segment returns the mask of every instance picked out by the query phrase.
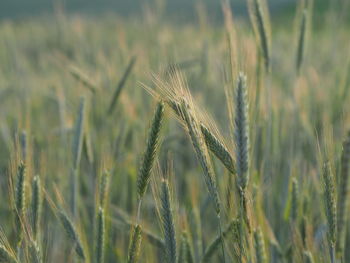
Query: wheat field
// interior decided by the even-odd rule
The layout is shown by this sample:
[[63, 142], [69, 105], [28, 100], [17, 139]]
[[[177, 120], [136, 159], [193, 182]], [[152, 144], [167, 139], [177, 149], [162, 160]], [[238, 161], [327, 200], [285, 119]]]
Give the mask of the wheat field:
[[235, 14], [228, 1], [222, 0], [219, 21], [212, 21], [210, 7], [197, 0], [194, 20], [174, 22], [166, 17], [161, 0], [142, 8], [142, 15], [138, 17], [70, 15], [58, 8], [54, 14], [18, 20], [0, 20], [0, 208], [0, 262], [85, 262], [89, 263], [128, 262], [191, 263], [195, 262], [274, 263], [343, 263], [350, 262], [350, 63], [350, 6], [348, 1], [331, 1], [323, 9], [319, 1], [305, 0], [296, 1], [290, 14], [278, 16], [271, 12], [265, 0], [246, 0], [247, 16]]

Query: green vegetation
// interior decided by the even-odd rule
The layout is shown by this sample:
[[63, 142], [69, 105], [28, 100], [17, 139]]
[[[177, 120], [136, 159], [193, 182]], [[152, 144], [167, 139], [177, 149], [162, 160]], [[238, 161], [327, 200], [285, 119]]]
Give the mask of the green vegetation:
[[346, 21], [350, 5], [344, 0], [325, 7], [311, 0], [298, 1], [294, 9], [294, 27], [289, 18], [275, 17], [264, 0], [247, 0], [247, 9], [250, 18], [237, 18], [227, 2], [222, 0], [221, 20], [213, 22], [210, 16], [210, 6], [198, 0], [196, 4], [196, 15], [191, 22], [175, 23], [166, 17], [162, 0], [154, 1], [154, 8], [142, 6], [142, 17], [123, 18], [111, 15], [96, 18], [67, 15], [59, 10], [52, 16], [0, 22], [0, 195], [0, 262], [85, 262], [89, 263], [134, 262], [190, 263], [194, 262], [283, 263], [295, 262], [336, 263], [350, 262], [350, 169], [350, 30]]

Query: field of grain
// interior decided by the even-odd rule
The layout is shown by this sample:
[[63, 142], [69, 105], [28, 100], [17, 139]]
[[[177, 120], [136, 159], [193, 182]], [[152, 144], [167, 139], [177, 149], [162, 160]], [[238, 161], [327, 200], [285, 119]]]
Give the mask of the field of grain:
[[59, 7], [54, 14], [16, 20], [6, 19], [0, 23], [0, 262], [88, 262], [96, 263], [129, 262], [190, 263], [194, 262], [275, 263], [345, 263], [350, 261], [350, 54], [349, 2], [345, 1], [330, 1], [326, 7], [318, 8], [318, 1], [304, 0], [297, 1], [292, 11], [284, 16], [271, 14], [265, 0], [247, 0], [248, 15], [235, 16], [235, 11], [223, 0], [219, 21], [212, 21], [209, 7], [197, 0], [195, 16], [187, 21], [172, 21], [162, 11], [162, 1], [155, 1], [155, 6], [144, 6], [140, 17], [66, 15]]

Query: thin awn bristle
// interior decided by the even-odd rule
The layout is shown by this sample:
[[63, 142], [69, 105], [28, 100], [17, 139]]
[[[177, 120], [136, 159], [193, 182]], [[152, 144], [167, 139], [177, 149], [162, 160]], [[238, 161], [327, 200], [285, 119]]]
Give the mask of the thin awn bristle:
[[137, 189], [139, 202], [141, 200], [146, 191], [147, 185], [148, 185], [151, 173], [151, 169], [152, 169], [156, 154], [158, 148], [160, 131], [161, 129], [164, 112], [164, 102], [159, 102], [155, 111], [152, 123], [149, 134], [145, 153], [144, 153], [138, 176], [137, 183]]
[[163, 226], [164, 234], [165, 246], [167, 259], [169, 263], [176, 263], [177, 261], [176, 242], [176, 238], [174, 222], [173, 218], [171, 201], [170, 196], [169, 185], [167, 179], [163, 179], [162, 183], [161, 202], [161, 214]]
[[121, 79], [118, 84], [116, 89], [111, 100], [110, 107], [109, 105], [108, 113], [109, 115], [112, 114], [115, 108], [115, 106], [126, 82], [131, 72], [136, 61], [136, 57], [134, 55], [130, 60], [130, 61]]
[[140, 225], [136, 225], [133, 230], [131, 238], [129, 247], [127, 263], [137, 263], [139, 259], [140, 250], [142, 238], [142, 230]]
[[75, 250], [78, 256], [83, 260], [87, 259], [86, 258], [86, 254], [80, 238], [77, 231], [75, 227], [71, 221], [68, 217], [63, 211], [59, 211], [58, 214], [60, 220], [64, 228], [69, 239], [73, 242], [75, 246]]
[[33, 180], [32, 185], [32, 229], [35, 240], [37, 240], [38, 236], [41, 216], [42, 204], [42, 193], [41, 188], [40, 179], [38, 175], [36, 175]]
[[328, 228], [328, 240], [330, 248], [330, 252], [331, 262], [334, 263], [335, 261], [335, 253], [334, 248], [336, 241], [337, 221], [336, 206], [334, 181], [333, 174], [331, 170], [330, 165], [327, 161], [324, 165], [323, 172], [324, 187], [325, 191], [324, 190], [325, 205], [326, 213]]
[[348, 204], [349, 194], [350, 160], [350, 131], [347, 137], [343, 144], [343, 148], [341, 158], [341, 167], [339, 179], [339, 183], [338, 206], [338, 221], [337, 227], [338, 225], [337, 233], [338, 231], [337, 250], [338, 252], [343, 253], [345, 246], [346, 227], [346, 223], [348, 218]]

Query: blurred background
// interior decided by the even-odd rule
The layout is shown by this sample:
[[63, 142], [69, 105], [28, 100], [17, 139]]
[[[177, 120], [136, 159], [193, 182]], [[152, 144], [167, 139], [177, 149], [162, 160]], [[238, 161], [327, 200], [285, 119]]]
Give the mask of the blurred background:
[[[210, 11], [210, 18], [216, 20], [220, 20], [220, 1], [216, 0], [167, 0], [163, 1], [157, 0], [98, 0], [34, 0], [30, 1], [22, 0], [2, 0], [0, 6], [0, 19], [18, 19], [40, 15], [48, 15], [54, 13], [57, 8], [63, 8], [67, 13], [76, 14], [94, 15], [111, 14], [116, 14], [122, 16], [140, 16], [144, 11], [144, 7], [158, 5], [158, 8], [162, 8], [167, 16], [173, 18], [184, 18], [192, 21], [195, 16], [195, 11], [197, 3], [203, 3]], [[270, 9], [273, 14], [281, 15], [290, 14], [295, 8], [297, 0], [269, 0], [268, 2]], [[235, 11], [234, 13], [238, 15], [246, 15], [246, 0], [231, 0], [231, 5]], [[331, 2], [337, 2], [338, 0], [333, 1], [325, 0], [317, 0], [315, 6], [315, 11], [320, 11], [326, 9]]]
[[[143, 87], [156, 87], [153, 73], [166, 82], [168, 72], [176, 65], [185, 77], [198, 109], [220, 144], [225, 147], [232, 163], [237, 157], [233, 120], [233, 94], [237, 86], [237, 72], [242, 71], [247, 75], [250, 127], [248, 136], [251, 140], [250, 159], [250, 180], [248, 188], [253, 220], [261, 227], [266, 243], [268, 262], [285, 262], [304, 263], [304, 252], [312, 253], [316, 263], [328, 263], [327, 220], [324, 212], [322, 170], [324, 158], [330, 160], [339, 186], [342, 186], [341, 159], [342, 143], [350, 126], [350, 19], [350, 0], [261, 0], [262, 9], [248, 14], [247, 0], [232, 0], [229, 7], [218, 0], [0, 0], [0, 196], [9, 197], [0, 203], [0, 246], [6, 238], [21, 262], [35, 262], [27, 255], [30, 232], [20, 244], [21, 229], [13, 219], [16, 215], [14, 205], [15, 182], [20, 182], [17, 169], [22, 160], [26, 166], [27, 193], [18, 196], [28, 196], [28, 210], [23, 216], [35, 214], [29, 209], [32, 180], [38, 173], [48, 201], [44, 203], [41, 226], [36, 242], [46, 262], [77, 262], [75, 253], [55, 215], [54, 203], [76, 223], [88, 254], [94, 255], [94, 231], [100, 180], [106, 170], [110, 172], [110, 199], [106, 209], [107, 220], [105, 262], [127, 262], [130, 235], [137, 209], [137, 180], [156, 101]], [[182, 232], [188, 233], [196, 262], [200, 262], [205, 250], [217, 234], [217, 221], [196, 156], [187, 132], [167, 107], [165, 113], [158, 154], [159, 166], [165, 168], [170, 152], [174, 163], [174, 174], [170, 179], [177, 242]], [[142, 263], [165, 262], [160, 255], [163, 251], [164, 228], [159, 214], [161, 171], [156, 170], [142, 204], [142, 227], [161, 241], [159, 249], [149, 237], [142, 242]], [[237, 217], [242, 219], [233, 173], [211, 154], [223, 207], [222, 221], [225, 225]], [[227, 241], [227, 259], [235, 259], [236, 250], [249, 248], [248, 260], [232, 262], [256, 262], [251, 242], [238, 246], [234, 237]], [[346, 247], [339, 252], [345, 262], [350, 262], [350, 220], [346, 220]], [[258, 12], [263, 14], [264, 27], [258, 31]], [[219, 252], [209, 262], [223, 262]], [[300, 186], [300, 195], [292, 190], [292, 183]], [[297, 209], [290, 201], [299, 197]], [[297, 212], [291, 217], [291, 207]]]

